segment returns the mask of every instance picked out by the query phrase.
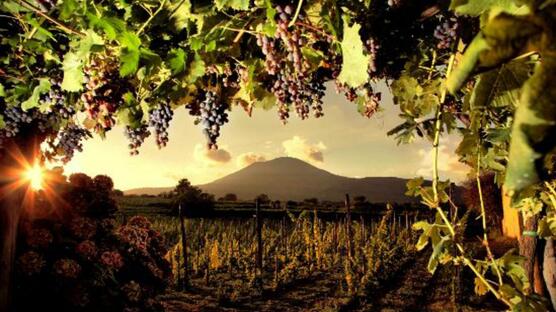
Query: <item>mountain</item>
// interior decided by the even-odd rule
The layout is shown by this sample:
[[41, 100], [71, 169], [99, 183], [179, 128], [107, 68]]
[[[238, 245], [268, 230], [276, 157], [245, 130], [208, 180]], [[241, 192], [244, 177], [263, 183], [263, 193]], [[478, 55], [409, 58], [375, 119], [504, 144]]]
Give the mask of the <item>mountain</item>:
[[[415, 202], [416, 199], [405, 195], [407, 179], [391, 177], [378, 177], [352, 178], [336, 175], [298, 159], [289, 157], [281, 157], [269, 161], [254, 163], [236, 172], [199, 187], [206, 192], [214, 194], [217, 198], [223, 196], [227, 193], [235, 193], [241, 199], [253, 199], [258, 195], [264, 193], [274, 200], [295, 200], [299, 201], [308, 198], [315, 197], [321, 200], [342, 201], [347, 192], [353, 196], [364, 195], [371, 202], [389, 202], [396, 203]], [[156, 194], [170, 190], [173, 188], [143, 188], [126, 191], [125, 194]]]

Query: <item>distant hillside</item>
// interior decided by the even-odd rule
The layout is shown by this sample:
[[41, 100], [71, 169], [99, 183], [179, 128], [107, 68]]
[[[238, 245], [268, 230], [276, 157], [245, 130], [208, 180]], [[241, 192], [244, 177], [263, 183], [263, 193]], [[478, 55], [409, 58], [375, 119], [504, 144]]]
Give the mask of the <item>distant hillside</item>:
[[[211, 193], [218, 197], [222, 196], [228, 193], [236, 193], [240, 199], [251, 199], [262, 193], [268, 194], [271, 199], [288, 200], [295, 200], [299, 201], [308, 198], [315, 197], [322, 200], [341, 201], [347, 192], [353, 196], [364, 195], [371, 202], [388, 202], [397, 203], [416, 202], [415, 198], [405, 196], [407, 179], [391, 177], [380, 177], [352, 178], [336, 175], [311, 165], [299, 159], [287, 157], [282, 157], [264, 162], [258, 162], [229, 175], [204, 185], [198, 185], [206, 192]], [[157, 194], [171, 190], [173, 188], [142, 188], [125, 191], [126, 194]]]
[[131, 189], [124, 191], [125, 196], [126, 195], [157, 195], [161, 193], [170, 191], [174, 189], [174, 187], [146, 187], [142, 188], [137, 188]]
[[307, 198], [314, 197], [324, 200], [341, 201], [347, 192], [353, 196], [364, 195], [370, 202], [409, 202], [414, 200], [404, 195], [406, 188], [406, 179], [385, 177], [351, 178], [340, 176], [318, 168], [296, 158], [284, 157], [268, 161], [255, 163], [245, 168], [211, 183], [199, 186], [205, 191], [220, 196], [229, 193], [236, 193], [239, 198], [248, 199], [253, 198], [262, 193], [268, 194], [270, 198], [284, 200], [290, 199], [295, 200], [302, 200]]

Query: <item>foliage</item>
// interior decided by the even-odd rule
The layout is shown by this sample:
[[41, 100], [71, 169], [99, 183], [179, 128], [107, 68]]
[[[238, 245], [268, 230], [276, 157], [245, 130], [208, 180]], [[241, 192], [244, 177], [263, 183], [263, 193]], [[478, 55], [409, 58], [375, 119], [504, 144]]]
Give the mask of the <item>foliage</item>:
[[200, 213], [212, 210], [215, 202], [213, 194], [204, 193], [201, 189], [197, 187], [192, 185], [187, 179], [181, 179], [176, 186], [173, 191], [173, 200], [175, 205], [180, 207], [184, 210], [186, 214], [190, 215], [194, 215]]
[[[414, 237], [408, 229], [401, 224], [393, 224], [393, 215], [391, 211], [380, 219], [365, 219], [351, 222], [352, 235], [347, 234], [348, 224], [345, 220], [329, 221], [320, 218], [318, 214], [305, 211], [298, 215], [291, 214], [284, 220], [265, 219], [262, 230], [263, 248], [263, 284], [268, 291], [280, 291], [300, 280], [318, 276], [324, 272], [340, 272], [338, 281], [344, 293], [353, 296], [359, 292], [372, 291], [379, 287], [383, 287], [401, 270], [403, 266], [414, 258]], [[237, 219], [186, 219], [187, 246], [189, 262], [187, 266], [192, 279], [202, 280], [204, 286], [216, 285], [236, 281], [233, 288], [226, 287], [222, 290], [227, 298], [236, 298], [253, 294], [253, 281], [256, 275], [255, 259], [257, 241], [253, 230], [255, 221], [235, 218]], [[182, 245], [178, 231], [178, 220], [174, 218], [160, 217], [153, 220], [153, 227], [159, 230], [172, 245], [166, 257], [173, 265], [174, 283], [179, 286], [179, 280], [183, 273]], [[347, 250], [349, 244], [354, 249], [350, 259]]]
[[112, 188], [112, 180], [105, 176], [98, 176], [93, 179], [83, 174], [75, 174], [70, 177], [70, 183], [61, 180], [54, 186], [63, 202], [53, 202], [44, 194], [40, 194], [35, 207], [36, 211], [29, 211], [23, 219], [17, 249], [16, 264], [16, 305], [18, 310], [25, 311], [37, 310], [46, 307], [63, 311], [135, 311], [162, 311], [159, 303], [155, 300], [155, 296], [165, 290], [171, 273], [168, 263], [163, 257], [166, 251], [163, 239], [145, 217], [132, 217], [127, 223], [117, 226], [114, 217], [116, 206], [110, 195]]
[[[123, 125], [130, 141], [131, 154], [135, 154], [147, 136], [155, 134], [158, 146], [165, 146], [167, 139], [167, 126], [173, 114], [159, 114], [163, 110], [185, 107], [202, 127], [209, 140], [209, 147], [214, 147], [222, 125], [227, 121], [227, 110], [239, 105], [250, 114], [253, 108], [269, 109], [276, 105], [284, 122], [292, 109], [305, 119], [311, 109], [316, 117], [322, 116], [322, 100], [325, 81], [336, 80], [340, 89], [364, 116], [371, 116], [378, 108], [380, 94], [374, 92], [372, 85], [378, 78], [397, 79], [407, 60], [416, 55], [415, 45], [434, 48], [437, 40], [432, 35], [439, 19], [421, 15], [429, 7], [428, 1], [404, 1], [392, 6], [382, 2], [318, 1], [310, 3], [259, 1], [220, 1], [199, 3], [173, 0], [135, 1], [107, 1], [100, 3], [88, 0], [45, 1], [9, 0], [0, 5], [3, 38], [0, 44], [0, 102], [1, 136], [7, 140], [36, 127], [52, 143], [53, 149], [44, 155], [66, 161], [72, 156], [71, 150], [61, 148], [56, 139], [70, 127], [103, 135], [117, 124]], [[13, 117], [9, 110], [32, 115], [32, 123]], [[435, 15], [441, 17], [449, 13], [438, 10]], [[385, 21], [391, 25], [387, 28], [377, 26]], [[61, 113], [64, 107], [72, 109], [69, 113]], [[398, 60], [392, 60], [390, 55], [397, 55]], [[80, 141], [89, 135], [73, 139]], [[59, 102], [51, 101], [54, 94]]]

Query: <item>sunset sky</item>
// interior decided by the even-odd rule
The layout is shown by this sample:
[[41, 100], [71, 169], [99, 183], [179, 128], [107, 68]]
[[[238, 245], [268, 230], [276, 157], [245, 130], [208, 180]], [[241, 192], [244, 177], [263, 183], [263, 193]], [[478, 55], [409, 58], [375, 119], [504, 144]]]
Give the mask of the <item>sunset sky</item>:
[[[170, 140], [166, 148], [159, 150], [152, 137], [147, 139], [138, 156], [130, 156], [122, 127], [113, 128], [104, 140], [97, 137], [84, 142], [84, 152], [76, 154], [73, 160], [65, 166], [66, 173], [83, 172], [90, 175], [107, 174], [113, 178], [117, 188], [124, 190], [137, 187], [158, 186], [173, 186], [180, 178], [187, 178], [194, 184], [207, 183], [231, 173], [255, 161], [267, 160], [282, 156], [296, 157], [336, 174], [352, 177], [381, 176], [412, 177], [420, 175], [431, 177], [431, 152], [430, 142], [419, 140], [409, 145], [398, 146], [393, 137], [386, 136], [386, 132], [401, 122], [398, 116], [399, 108], [394, 106], [389, 91], [383, 90], [382, 112], [367, 120], [358, 113], [355, 105], [346, 101], [343, 96], [335, 93], [333, 86], [329, 86], [324, 102], [325, 117], [300, 121], [294, 113], [286, 126], [282, 125], [275, 110], [255, 110], [251, 119], [240, 107], [235, 107], [230, 116], [230, 121], [221, 131], [218, 151], [209, 151], [205, 149], [206, 142], [199, 126], [193, 124], [193, 118], [182, 108], [177, 110], [169, 132]], [[457, 162], [457, 158], [453, 152], [460, 138], [453, 136], [443, 139], [440, 156], [440, 168], [441, 178], [449, 178], [455, 181], [461, 181], [467, 173], [467, 168]]]

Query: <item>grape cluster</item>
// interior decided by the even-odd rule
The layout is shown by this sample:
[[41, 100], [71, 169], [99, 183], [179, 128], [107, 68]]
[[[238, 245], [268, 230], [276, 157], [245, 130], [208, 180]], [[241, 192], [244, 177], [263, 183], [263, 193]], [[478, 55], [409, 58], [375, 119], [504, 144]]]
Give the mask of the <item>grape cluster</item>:
[[[303, 60], [301, 51], [301, 47], [306, 43], [301, 34], [300, 28], [294, 27], [291, 29], [288, 27], [293, 17], [294, 9], [289, 5], [283, 6], [285, 7], [276, 6], [277, 16], [277, 27], [274, 38], [281, 39], [287, 53], [285, 58], [291, 63], [292, 63], [295, 70], [299, 75], [303, 75], [309, 65], [307, 61]], [[303, 15], [300, 15], [296, 18], [301, 21], [304, 19]]]
[[262, 52], [265, 57], [265, 68], [268, 74], [275, 75], [279, 69], [280, 65], [277, 54], [276, 47], [276, 41], [272, 38], [270, 38], [259, 33], [257, 36], [257, 45], [261, 48]]
[[75, 124], [71, 123], [59, 130], [59, 131], [56, 137], [48, 141], [49, 148], [51, 149], [45, 152], [47, 157], [52, 158], [57, 155], [61, 155], [61, 161], [65, 163], [69, 162], [73, 158], [75, 151], [83, 151], [82, 140], [92, 137], [90, 131]]
[[149, 114], [149, 126], [154, 128], [154, 132], [156, 140], [156, 143], [159, 148], [165, 147], [169, 139], [168, 134], [168, 129], [174, 113], [173, 112], [170, 105], [165, 103], [161, 103], [157, 108], [150, 111]]
[[119, 64], [116, 58], [109, 55], [104, 56], [100, 55], [95, 55], [87, 66], [84, 67], [85, 78], [85, 91], [81, 94], [81, 99], [84, 104], [88, 117], [97, 122], [97, 130], [110, 130], [115, 123], [115, 119], [113, 115], [116, 111], [118, 107], [122, 105], [124, 101], [123, 98], [124, 94], [133, 90], [131, 84], [125, 79], [119, 77]]
[[[260, 46], [265, 59], [265, 68], [270, 77], [265, 86], [277, 99], [279, 118], [285, 123], [289, 116], [289, 105], [293, 105], [298, 116], [302, 119], [308, 118], [311, 110], [316, 118], [322, 116], [322, 99], [325, 90], [324, 83], [327, 79], [319, 73], [308, 74], [309, 64], [302, 56], [301, 47], [307, 44], [306, 39], [302, 37], [300, 27], [288, 27], [293, 18], [294, 9], [291, 5], [276, 6], [276, 18], [277, 28], [273, 38], [258, 34], [256, 43]], [[296, 19], [303, 22], [304, 18], [301, 13]], [[324, 41], [330, 40], [326, 37]]]
[[372, 89], [368, 89], [368, 93], [367, 94], [363, 112], [362, 113], [365, 117], [370, 118], [378, 111], [380, 105], [381, 97], [381, 93], [379, 92], [373, 92]]
[[378, 54], [380, 47], [376, 39], [370, 38], [365, 42], [365, 43], [364, 47], [365, 51], [369, 57], [369, 63], [368, 72], [370, 76], [371, 77], [372, 77], [376, 74], [377, 70], [376, 62]]
[[449, 49], [457, 38], [458, 23], [457, 19], [452, 17], [453, 18], [446, 19], [440, 24], [436, 28], [434, 32], [434, 38], [438, 39], [437, 48], [440, 49]]
[[220, 127], [228, 122], [227, 105], [221, 101], [217, 93], [213, 91], [206, 91], [203, 100], [199, 102], [199, 109], [197, 123], [201, 124], [204, 133], [207, 139], [208, 149], [217, 148], [217, 140], [220, 135]]
[[124, 131], [125, 135], [129, 142], [130, 155], [138, 155], [139, 153], [138, 149], [143, 143], [147, 137], [151, 134], [149, 130], [147, 125], [141, 123], [141, 127], [133, 128], [127, 125]]

